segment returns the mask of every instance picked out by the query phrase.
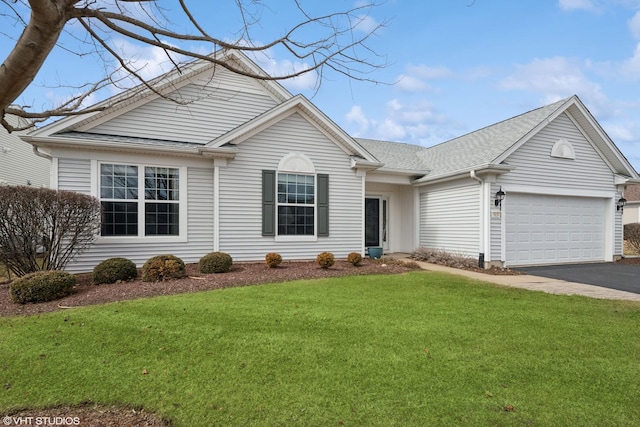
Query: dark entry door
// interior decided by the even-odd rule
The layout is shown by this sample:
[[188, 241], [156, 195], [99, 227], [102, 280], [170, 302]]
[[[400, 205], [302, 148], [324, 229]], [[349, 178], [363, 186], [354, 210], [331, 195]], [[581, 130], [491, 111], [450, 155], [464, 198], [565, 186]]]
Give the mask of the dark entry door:
[[380, 219], [381, 215], [380, 208], [380, 198], [365, 198], [365, 247], [376, 247], [381, 246], [380, 237]]

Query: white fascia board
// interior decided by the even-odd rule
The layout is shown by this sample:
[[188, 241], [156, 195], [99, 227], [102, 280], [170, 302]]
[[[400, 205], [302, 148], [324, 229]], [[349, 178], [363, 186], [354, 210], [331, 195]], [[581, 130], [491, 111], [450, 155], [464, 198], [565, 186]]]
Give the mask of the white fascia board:
[[[579, 100], [574, 103], [576, 107], [590, 124], [593, 130], [605, 145], [614, 158], [626, 169], [625, 171], [631, 178], [639, 178], [638, 174], [626, 158], [620, 151], [615, 144], [593, 116], [583, 104]], [[601, 156], [604, 156], [606, 162], [609, 166], [610, 162], [605, 154], [601, 153], [601, 150], [594, 141], [587, 138]], [[614, 171], [619, 172], [612, 166], [610, 166]]]
[[470, 172], [474, 171], [477, 176], [490, 175], [498, 175], [503, 174], [515, 169], [513, 166], [502, 164], [500, 165], [490, 164], [488, 165], [483, 165], [473, 168], [469, 168], [435, 176], [427, 175], [411, 182], [415, 186], [424, 186], [457, 179], [469, 177]]
[[97, 150], [104, 151], [116, 151], [120, 152], [124, 151], [132, 153], [153, 154], [169, 155], [187, 157], [195, 157], [202, 158], [201, 152], [199, 151], [199, 147], [186, 148], [144, 145], [128, 142], [115, 142], [103, 143], [98, 141], [80, 140], [70, 140], [52, 137], [46, 138], [38, 138], [30, 136], [25, 136], [21, 139], [36, 147], [78, 149], [89, 151]]

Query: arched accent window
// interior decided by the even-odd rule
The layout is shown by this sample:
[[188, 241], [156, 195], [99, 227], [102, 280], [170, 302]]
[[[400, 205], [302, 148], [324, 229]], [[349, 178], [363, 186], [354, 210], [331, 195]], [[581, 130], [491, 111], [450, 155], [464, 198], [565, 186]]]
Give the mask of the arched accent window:
[[571, 159], [575, 159], [575, 152], [573, 147], [571, 143], [566, 139], [562, 138], [562, 139], [557, 140], [552, 148], [551, 153], [551, 157]]
[[263, 236], [294, 236], [325, 237], [329, 235], [328, 201], [328, 189], [329, 177], [325, 174], [318, 174], [311, 159], [302, 153], [294, 152], [286, 155], [280, 160], [277, 171], [263, 170]]
[[278, 166], [278, 172], [287, 172], [309, 174], [315, 174], [315, 168], [312, 161], [305, 155], [301, 153], [294, 152], [288, 154], [281, 159]]

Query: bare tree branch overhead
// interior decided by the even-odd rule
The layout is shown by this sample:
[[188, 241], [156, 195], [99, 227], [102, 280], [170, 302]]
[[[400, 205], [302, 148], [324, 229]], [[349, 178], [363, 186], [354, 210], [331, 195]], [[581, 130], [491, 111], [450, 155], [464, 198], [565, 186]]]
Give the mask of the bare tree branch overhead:
[[[140, 67], [117, 46], [116, 39], [154, 47], [160, 50], [174, 69], [180, 72], [187, 63], [194, 60], [203, 60], [238, 74], [264, 80], [284, 80], [315, 72], [320, 83], [328, 70], [356, 80], [372, 81], [371, 72], [386, 65], [385, 59], [368, 46], [368, 42], [386, 22], [376, 23], [362, 32], [363, 24], [377, 3], [360, 3], [346, 10], [311, 13], [310, 8], [319, 9], [317, 4], [304, 5], [302, 0], [290, 0], [288, 4], [279, 1], [277, 5], [262, 0], [229, 0], [238, 17], [239, 27], [235, 34], [216, 34], [215, 25], [207, 25], [208, 16], [198, 16], [185, 0], [0, 0], [0, 36], [11, 48], [0, 67], [0, 122], [7, 131], [21, 130], [5, 121], [5, 114], [11, 114], [28, 119], [34, 124], [53, 118], [81, 114], [109, 107], [103, 103], [92, 107], [85, 106], [92, 95], [109, 86], [120, 88], [132, 87], [132, 81], [142, 89], [158, 93], [157, 81], [142, 73]], [[37, 107], [30, 105], [17, 105], [16, 101], [32, 84], [48, 58], [62, 52], [103, 64], [103, 75], [85, 76], [86, 81], [74, 84], [74, 95], [50, 107]], [[236, 49], [251, 55], [276, 55], [305, 64], [276, 74], [267, 75], [235, 66], [218, 53]], [[284, 7], [297, 11], [299, 20], [274, 31], [268, 41], [258, 42], [253, 30], [261, 26], [261, 13]], [[74, 40], [73, 45], [61, 41]], [[58, 83], [59, 87], [70, 85]]]

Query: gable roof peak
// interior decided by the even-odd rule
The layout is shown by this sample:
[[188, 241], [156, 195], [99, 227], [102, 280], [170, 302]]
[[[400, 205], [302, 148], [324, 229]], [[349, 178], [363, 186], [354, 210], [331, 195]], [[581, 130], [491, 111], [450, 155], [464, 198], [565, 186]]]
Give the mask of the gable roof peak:
[[48, 136], [60, 132], [83, 128], [107, 117], [119, 114], [146, 100], [150, 101], [167, 94], [196, 79], [200, 75], [218, 67], [226, 69], [235, 74], [243, 75], [259, 84], [278, 102], [283, 102], [294, 96], [276, 80], [250, 76], [261, 76], [268, 77], [269, 75], [244, 53], [237, 50], [221, 49], [205, 55], [213, 60], [199, 58], [191, 61], [138, 85], [103, 100], [87, 108], [90, 112], [64, 117], [39, 129], [33, 130], [32, 134], [36, 136]]

